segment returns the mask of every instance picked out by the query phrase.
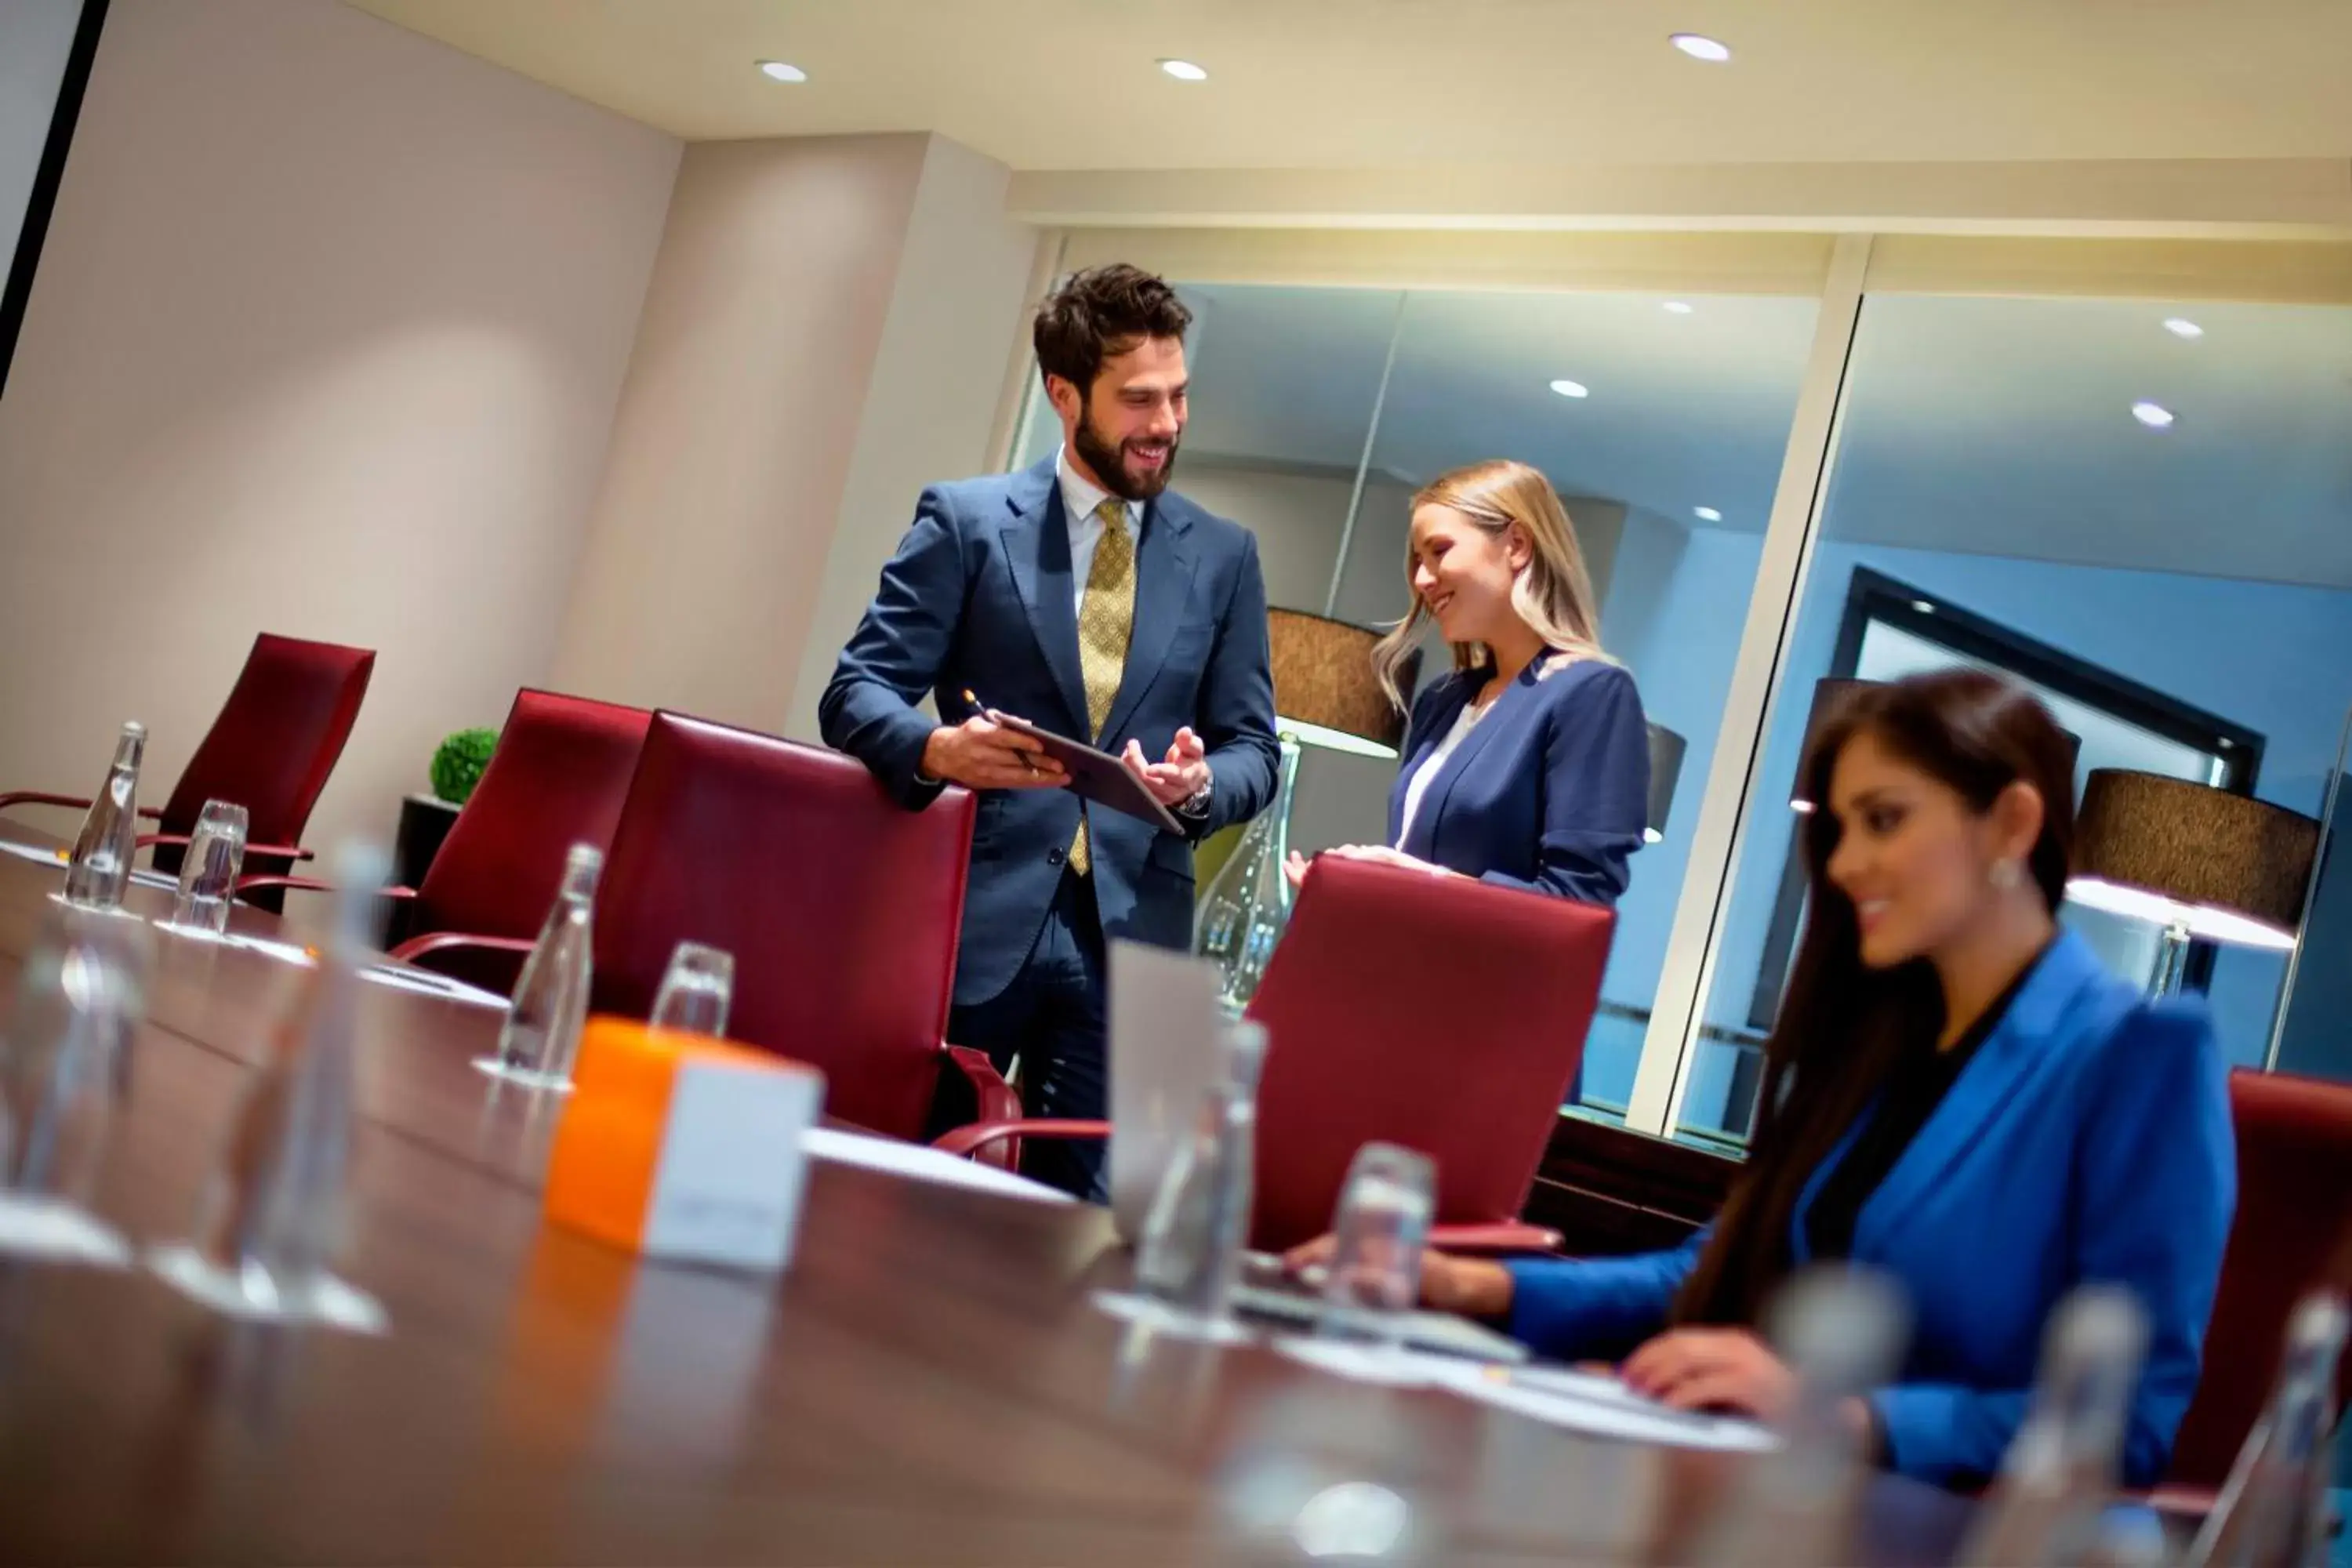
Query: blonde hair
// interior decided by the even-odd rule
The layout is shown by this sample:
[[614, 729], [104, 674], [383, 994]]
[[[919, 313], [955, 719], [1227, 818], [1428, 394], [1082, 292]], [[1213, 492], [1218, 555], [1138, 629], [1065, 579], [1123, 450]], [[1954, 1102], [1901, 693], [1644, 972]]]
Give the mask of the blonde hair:
[[[1490, 459], [1446, 472], [1414, 495], [1412, 512], [1434, 504], [1458, 512], [1491, 536], [1500, 536], [1516, 523], [1530, 543], [1530, 559], [1513, 582], [1510, 598], [1515, 612], [1559, 658], [1547, 663], [1538, 677], [1586, 658], [1615, 663], [1602, 647], [1595, 594], [1574, 527], [1551, 483], [1538, 469], [1512, 459]], [[1373, 652], [1374, 668], [1389, 698], [1402, 710], [1409, 706], [1410, 695], [1402, 689], [1400, 677], [1430, 611], [1416, 592], [1409, 611], [1381, 639]], [[1494, 657], [1486, 644], [1451, 644], [1456, 671], [1487, 668]], [[1414, 563], [1409, 544], [1405, 565], [1409, 589]]]

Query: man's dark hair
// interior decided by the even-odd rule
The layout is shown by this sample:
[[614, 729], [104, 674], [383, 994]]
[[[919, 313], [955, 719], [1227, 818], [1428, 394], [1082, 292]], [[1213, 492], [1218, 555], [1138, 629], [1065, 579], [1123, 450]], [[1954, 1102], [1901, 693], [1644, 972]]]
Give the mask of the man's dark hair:
[[1192, 321], [1192, 313], [1163, 279], [1128, 264], [1115, 263], [1074, 274], [1044, 300], [1035, 317], [1033, 337], [1040, 374], [1063, 377], [1088, 395], [1105, 360], [1129, 351], [1146, 339], [1182, 338]]

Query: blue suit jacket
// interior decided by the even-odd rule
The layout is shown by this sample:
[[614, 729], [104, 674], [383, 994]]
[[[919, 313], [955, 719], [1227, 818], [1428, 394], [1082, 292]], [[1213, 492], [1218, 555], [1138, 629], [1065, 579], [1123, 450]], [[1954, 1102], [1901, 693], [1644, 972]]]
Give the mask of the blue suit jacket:
[[[820, 723], [825, 742], [859, 758], [906, 806], [923, 807], [940, 790], [917, 779], [925, 741], [937, 722], [914, 706], [927, 689], [948, 722], [969, 717], [968, 688], [988, 705], [1076, 739], [1088, 736], [1069, 534], [1053, 460], [1025, 470], [933, 487], [923, 493], [915, 518], [820, 702]], [[1134, 621], [1123, 679], [1097, 744], [1117, 753], [1131, 737], [1156, 761], [1188, 724], [1202, 740], [1215, 783], [1206, 817], [1186, 826], [1195, 838], [1255, 815], [1270, 801], [1277, 765], [1265, 593], [1254, 535], [1169, 493], [1148, 505], [1139, 538]], [[1069, 790], [983, 791], [979, 805], [955, 992], [958, 1005], [985, 1001], [1002, 992], [1023, 965], [1055, 894], [1084, 803]], [[1192, 842], [1119, 812], [1087, 807], [1095, 896], [1106, 932], [1181, 949], [1190, 942], [1193, 893]]]
[[[2200, 1003], [2150, 1004], [2104, 971], [2085, 942], [2068, 933], [2045, 955], [1934, 1113], [1858, 1215], [1851, 1257], [1890, 1275], [1908, 1290], [1916, 1333], [1898, 1383], [1873, 1395], [1895, 1468], [1926, 1479], [1952, 1480], [1994, 1474], [2026, 1411], [2047, 1315], [2072, 1287], [2101, 1280], [2131, 1288], [2150, 1317], [2149, 1355], [2133, 1407], [2125, 1456], [2126, 1483], [2141, 1488], [2159, 1481], [2192, 1393], [2235, 1200], [2235, 1162], [2224, 1062]], [[1679, 1250], [1634, 1258], [1516, 1264], [1512, 1331], [1549, 1354], [1618, 1355], [1663, 1327], [1672, 1299], [1696, 1259], [1704, 1233]], [[1804, 1216], [1860, 1123], [1805, 1186], [1791, 1237], [1797, 1261], [1807, 1258]]]
[[[1410, 837], [1398, 847], [1422, 859], [1497, 884], [1612, 906], [1629, 883], [1628, 859], [1643, 843], [1649, 779], [1646, 726], [1634, 680], [1622, 667], [1584, 659], [1538, 679], [1533, 665], [1500, 695], [1444, 764], [1424, 795]], [[1486, 678], [1480, 671], [1457, 671], [1430, 684], [1414, 704], [1401, 772], [1391, 796], [1389, 840], [1397, 843], [1408, 785], [1422, 759], [1444, 739]]]

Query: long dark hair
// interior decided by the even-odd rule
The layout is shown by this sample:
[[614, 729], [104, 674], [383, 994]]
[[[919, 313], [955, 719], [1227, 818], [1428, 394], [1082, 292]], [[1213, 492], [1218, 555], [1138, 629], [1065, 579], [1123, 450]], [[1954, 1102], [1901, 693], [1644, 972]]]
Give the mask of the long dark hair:
[[1748, 1158], [1675, 1305], [1675, 1321], [1755, 1325], [1764, 1300], [1790, 1268], [1790, 1235], [1801, 1190], [1879, 1089], [1900, 1056], [1937, 1039], [1944, 1025], [1942, 990], [1924, 957], [1879, 972], [1863, 965], [1854, 908], [1825, 875], [1842, 829], [1829, 805], [1831, 777], [1843, 749], [1865, 731], [1892, 752], [1958, 793], [1976, 811], [1987, 811], [2011, 784], [2023, 781], [2042, 795], [2043, 826], [2026, 868], [2053, 914], [2064, 895], [2074, 837], [2073, 746], [2044, 706], [2023, 689], [1979, 670], [1953, 669], [1856, 689], [1822, 722], [1801, 766], [1800, 797], [1816, 804], [1801, 830], [1810, 887], [1810, 913], [1767, 1051], [1761, 1112]]

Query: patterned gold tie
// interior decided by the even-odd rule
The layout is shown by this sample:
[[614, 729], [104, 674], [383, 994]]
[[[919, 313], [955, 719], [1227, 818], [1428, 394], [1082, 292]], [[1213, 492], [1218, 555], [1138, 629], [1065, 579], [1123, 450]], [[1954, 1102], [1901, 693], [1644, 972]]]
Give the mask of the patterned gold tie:
[[[1095, 548], [1078, 616], [1078, 641], [1090, 735], [1098, 744], [1119, 686], [1132, 632], [1135, 594], [1135, 549], [1123, 500], [1109, 496], [1095, 510], [1104, 530]], [[1068, 854], [1069, 865], [1082, 876], [1090, 873], [1091, 861], [1087, 824], [1083, 814]]]

